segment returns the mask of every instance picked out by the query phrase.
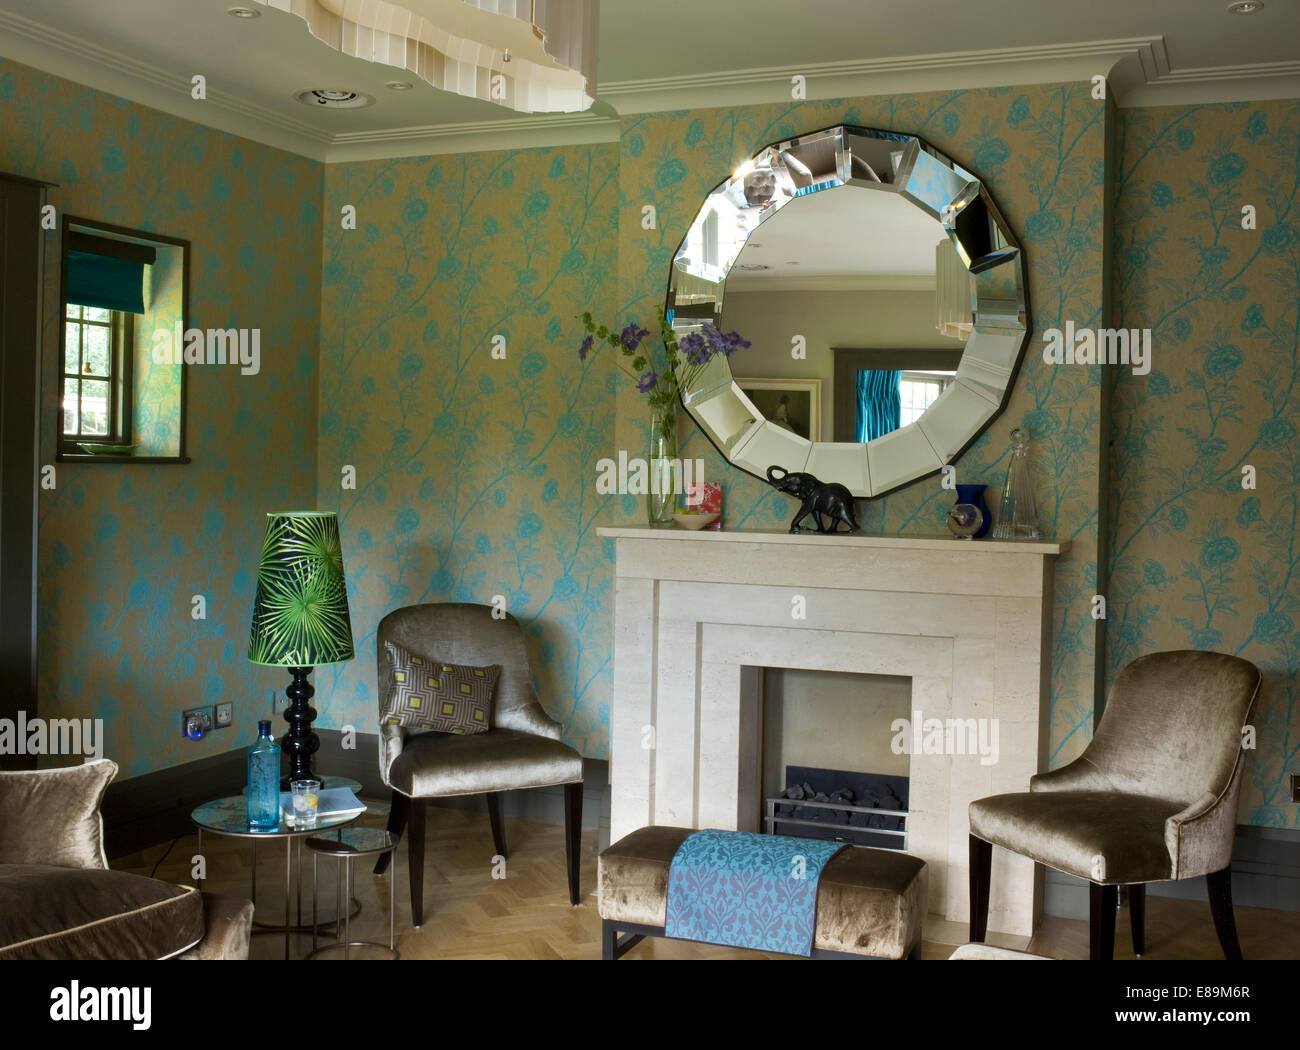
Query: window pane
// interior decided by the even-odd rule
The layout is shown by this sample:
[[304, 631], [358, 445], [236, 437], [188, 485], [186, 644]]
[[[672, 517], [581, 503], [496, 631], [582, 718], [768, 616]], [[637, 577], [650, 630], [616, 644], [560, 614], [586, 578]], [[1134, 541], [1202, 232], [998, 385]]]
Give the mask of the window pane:
[[900, 418], [901, 424], [905, 425], [916, 421], [941, 393], [942, 381], [938, 379], [933, 380], [901, 379], [899, 385], [901, 409]]
[[84, 332], [86, 341], [85, 358], [83, 365], [83, 373], [109, 377], [110, 329], [97, 326], [86, 326]]
[[81, 313], [82, 309], [81, 306], [69, 304], [67, 307], [67, 318], [79, 319], [82, 315]]
[[82, 382], [81, 411], [82, 415], [82, 434], [107, 435], [109, 431], [109, 385], [106, 381], [87, 380]]
[[80, 323], [66, 323], [65, 328], [65, 373], [76, 374], [80, 373], [79, 348], [79, 338], [81, 327]]
[[85, 307], [85, 319], [93, 321], [108, 322], [110, 319], [110, 311], [106, 309], [91, 307]]
[[64, 434], [75, 434], [79, 432], [78, 421], [78, 399], [80, 383], [74, 379], [65, 380], [63, 406], [63, 414], [64, 418], [63, 429]]

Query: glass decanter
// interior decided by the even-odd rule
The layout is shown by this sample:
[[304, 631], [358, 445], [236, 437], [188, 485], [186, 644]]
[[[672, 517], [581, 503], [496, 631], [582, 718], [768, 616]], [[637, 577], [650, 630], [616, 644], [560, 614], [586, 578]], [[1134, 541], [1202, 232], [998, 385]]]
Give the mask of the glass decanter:
[[1029, 439], [1025, 431], [1018, 427], [1009, 432], [1012, 442], [1010, 459], [997, 522], [993, 532], [993, 539], [1010, 540], [1035, 540], [1041, 538], [1035, 506], [1032, 480], [1028, 455]]

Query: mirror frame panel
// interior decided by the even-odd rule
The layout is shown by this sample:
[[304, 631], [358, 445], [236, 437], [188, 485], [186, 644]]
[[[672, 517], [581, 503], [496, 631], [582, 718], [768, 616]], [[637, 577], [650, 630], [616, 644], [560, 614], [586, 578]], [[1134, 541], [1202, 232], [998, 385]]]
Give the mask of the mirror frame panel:
[[[1005, 409], [1032, 333], [1024, 252], [981, 180], [917, 136], [852, 125], [836, 125], [760, 148], [728, 178], [712, 189], [674, 252], [664, 310], [668, 322], [680, 331], [702, 322], [720, 324], [726, 278], [752, 234], [779, 209], [807, 194], [851, 186], [874, 192], [896, 192], [942, 225], [971, 276], [972, 331], [963, 349], [956, 379], [917, 421], [867, 443], [810, 442], [767, 422], [735, 382], [727, 359], [718, 356], [692, 374], [682, 388], [682, 405], [720, 453], [734, 466], [764, 481], [768, 466], [810, 471], [823, 481], [845, 484], [856, 498], [878, 498], [935, 473], [961, 456]], [[707, 226], [717, 198], [724, 198], [737, 213], [737, 240], [725, 258], [693, 261], [684, 252], [693, 235], [710, 236]], [[1005, 280], [999, 295], [988, 278], [995, 276]]]

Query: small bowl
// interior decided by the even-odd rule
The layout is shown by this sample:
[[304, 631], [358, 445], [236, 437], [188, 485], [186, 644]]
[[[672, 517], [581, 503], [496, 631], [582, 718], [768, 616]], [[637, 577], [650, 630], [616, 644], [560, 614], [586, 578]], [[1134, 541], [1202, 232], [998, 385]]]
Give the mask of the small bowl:
[[683, 528], [694, 531], [700, 530], [718, 520], [720, 514], [716, 512], [703, 513], [699, 512], [686, 512], [673, 514], [674, 521]]

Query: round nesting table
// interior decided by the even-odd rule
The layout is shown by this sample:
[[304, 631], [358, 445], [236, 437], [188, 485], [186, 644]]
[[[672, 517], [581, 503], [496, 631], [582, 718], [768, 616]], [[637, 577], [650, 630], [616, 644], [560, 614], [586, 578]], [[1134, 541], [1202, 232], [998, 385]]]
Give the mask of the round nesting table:
[[[302, 920], [302, 894], [301, 849], [302, 840], [332, 829], [342, 829], [356, 820], [361, 813], [319, 817], [311, 827], [297, 827], [282, 815], [279, 825], [275, 828], [253, 829], [248, 825], [246, 796], [242, 794], [210, 801], [192, 810], [191, 819], [198, 830], [198, 853], [201, 857], [204, 831], [222, 836], [252, 840], [253, 850], [250, 870], [250, 896], [256, 909], [256, 848], [258, 840], [283, 840], [285, 845], [284, 926], [270, 926], [254, 922], [265, 932], [285, 932], [285, 958], [290, 959], [291, 933], [305, 930]], [[297, 845], [297, 926], [291, 922], [291, 901], [294, 867], [293, 858], [295, 841]], [[361, 788], [360, 783], [344, 778], [326, 778], [322, 786]], [[337, 920], [331, 919], [325, 924], [330, 925]]]
[[[313, 949], [305, 958], [318, 958], [326, 953], [342, 950], [344, 959], [350, 958], [352, 947], [371, 948], [386, 952], [393, 961], [400, 958], [395, 946], [395, 907], [396, 893], [395, 880], [390, 879], [390, 920], [389, 943], [387, 947], [373, 941], [351, 941], [350, 936], [350, 917], [343, 902], [351, 900], [353, 861], [360, 858], [393, 853], [398, 845], [398, 838], [387, 830], [368, 827], [349, 827], [340, 829], [334, 838], [310, 837], [305, 843], [313, 860], [312, 892], [313, 904]], [[335, 926], [339, 941], [317, 948], [317, 884], [318, 862], [322, 855], [336, 857], [340, 869], [337, 881], [337, 914], [343, 918]]]

